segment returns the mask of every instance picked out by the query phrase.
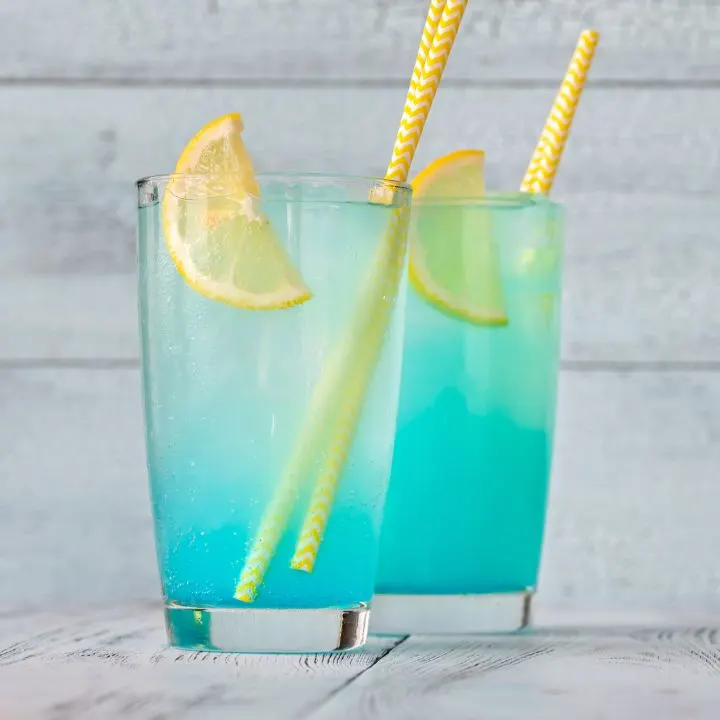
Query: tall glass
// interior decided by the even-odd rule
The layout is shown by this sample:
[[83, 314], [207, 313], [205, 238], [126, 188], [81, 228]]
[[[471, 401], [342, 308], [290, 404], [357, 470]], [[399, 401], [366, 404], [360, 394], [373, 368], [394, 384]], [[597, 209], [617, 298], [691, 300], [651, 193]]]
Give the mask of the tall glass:
[[[170, 182], [181, 188], [183, 175], [144, 178], [139, 182], [139, 300], [147, 455], [157, 553], [169, 640], [175, 646], [219, 651], [318, 652], [347, 649], [364, 643], [376, 569], [380, 527], [391, 461], [401, 368], [404, 286], [397, 292], [377, 286], [378, 252], [385, 240], [388, 224], [408, 216], [410, 189], [397, 183], [388, 205], [367, 202], [378, 181], [370, 178], [299, 175], [259, 176], [261, 196], [251, 201], [269, 219], [288, 257], [314, 295], [308, 301], [287, 309], [263, 310], [240, 309], [204, 296], [182, 278], [166, 244], [161, 202]], [[329, 508], [329, 520], [311, 573], [290, 567], [320, 466], [332, 450], [326, 432], [337, 424], [346, 390], [357, 376], [357, 365], [350, 367], [347, 341], [366, 348], [363, 328], [353, 328], [360, 305], [378, 301], [388, 304], [380, 346], [342, 472]], [[260, 557], [266, 564], [254, 599], [235, 599], [241, 573]], [[306, 463], [288, 487], [286, 468], [303, 442]], [[406, 221], [394, 237], [404, 249]], [[278, 496], [287, 512], [276, 515]], [[315, 422], [315, 435], [301, 434]], [[334, 385], [328, 386], [328, 373], [334, 373]]]
[[[561, 208], [538, 195], [490, 195], [482, 200], [447, 200], [414, 204], [410, 238], [414, 248], [416, 232], [444, 232], [445, 252], [457, 255], [467, 283], [491, 282], [496, 272], [505, 319], [490, 314], [490, 323], [470, 322], [423, 296], [414, 283], [408, 295], [401, 394], [394, 458], [383, 527], [371, 633], [408, 633], [510, 631], [527, 625], [540, 562], [552, 453], [559, 351], [562, 238]], [[472, 266], [478, 254], [474, 244], [486, 243], [495, 268]]]

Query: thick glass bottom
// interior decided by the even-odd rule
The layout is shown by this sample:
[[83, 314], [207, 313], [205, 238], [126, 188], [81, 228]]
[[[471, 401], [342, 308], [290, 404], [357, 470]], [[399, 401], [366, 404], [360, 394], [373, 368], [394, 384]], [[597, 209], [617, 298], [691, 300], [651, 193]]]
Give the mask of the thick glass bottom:
[[291, 609], [199, 608], [168, 604], [165, 608], [165, 620], [169, 643], [178, 648], [216, 652], [261, 653], [322, 653], [349, 650], [363, 645], [367, 639], [369, 610], [364, 606], [346, 610], [336, 608], [322, 609]]
[[529, 589], [522, 592], [488, 594], [430, 595], [376, 594], [373, 601], [370, 634], [398, 635], [413, 634], [461, 634], [502, 633], [518, 631], [530, 625], [533, 591]]

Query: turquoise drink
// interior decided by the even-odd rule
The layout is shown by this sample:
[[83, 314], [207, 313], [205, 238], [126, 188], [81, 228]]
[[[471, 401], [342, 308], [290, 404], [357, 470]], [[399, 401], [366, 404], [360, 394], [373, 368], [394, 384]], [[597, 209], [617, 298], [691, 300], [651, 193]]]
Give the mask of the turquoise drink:
[[[382, 533], [380, 558], [371, 631], [396, 633], [500, 631], [520, 628], [529, 620], [530, 598], [537, 583], [552, 455], [560, 329], [561, 247], [561, 210], [549, 201], [527, 194], [424, 207], [414, 207], [410, 233], [425, 232], [448, 233], [443, 252], [457, 255], [466, 283], [497, 282], [505, 322], [494, 316], [493, 324], [472, 322], [424, 296], [415, 283], [408, 297], [401, 392], [394, 459]], [[472, 244], [491, 243], [485, 258], [494, 258], [494, 268], [473, 266]]]
[[367, 203], [373, 179], [282, 175], [259, 178], [262, 199], [256, 205], [269, 220], [288, 257], [312, 292], [310, 300], [286, 309], [263, 310], [239, 308], [204, 296], [182, 278], [167, 248], [161, 203], [169, 178], [152, 178], [139, 182], [139, 280], [143, 378], [148, 462], [158, 559], [169, 635], [174, 645], [214, 650], [267, 651], [326, 651], [356, 646], [364, 641], [375, 576], [381, 519], [390, 467], [399, 387], [404, 294], [395, 304], [378, 363], [373, 374], [312, 573], [291, 569], [290, 563], [308, 507], [314, 469], [327, 449], [319, 442], [304, 475], [295, 483], [289, 516], [253, 603], [235, 599], [236, 586], [253, 544], [259, 539], [260, 527], [308, 413], [312, 393], [349, 324], [360, 290], [373, 270], [372, 262], [392, 212], [408, 213], [409, 188], [397, 185], [393, 206]]

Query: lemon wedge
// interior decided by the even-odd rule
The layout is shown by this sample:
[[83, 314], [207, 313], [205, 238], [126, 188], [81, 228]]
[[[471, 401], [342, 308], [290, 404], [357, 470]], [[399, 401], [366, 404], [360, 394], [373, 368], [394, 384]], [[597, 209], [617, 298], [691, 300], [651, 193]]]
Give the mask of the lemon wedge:
[[282, 309], [303, 303], [313, 297], [267, 218], [258, 208], [260, 192], [251, 160], [241, 137], [243, 123], [239, 114], [227, 114], [213, 121], [200, 130], [184, 149], [165, 191], [162, 202], [162, 224], [169, 252], [180, 274], [192, 288], [206, 297], [245, 309]]
[[413, 221], [410, 235], [409, 276], [412, 287], [421, 297], [448, 315], [479, 325], [505, 325], [507, 321], [504, 305], [498, 253], [493, 238], [488, 213], [481, 208], [468, 207], [468, 201], [482, 198], [485, 194], [484, 171], [484, 153], [480, 150], [461, 150], [446, 155], [434, 161], [413, 179]]

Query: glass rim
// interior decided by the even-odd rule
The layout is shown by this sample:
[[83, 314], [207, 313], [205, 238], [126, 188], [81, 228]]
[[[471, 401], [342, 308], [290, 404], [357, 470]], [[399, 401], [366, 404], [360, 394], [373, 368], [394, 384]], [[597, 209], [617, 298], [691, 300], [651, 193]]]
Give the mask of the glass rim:
[[498, 191], [491, 191], [482, 196], [468, 196], [424, 197], [412, 196], [412, 207], [454, 206], [475, 207], [495, 209], [515, 210], [538, 207], [542, 207], [562, 210], [563, 205], [549, 199], [546, 195], [530, 192], [514, 191], [510, 192]]
[[[316, 184], [332, 184], [339, 185], [363, 184], [388, 187], [398, 191], [404, 191], [411, 192], [412, 188], [410, 183], [373, 176], [307, 171], [271, 171], [255, 173], [256, 180], [266, 180], [308, 182]], [[166, 182], [175, 179], [242, 176], [244, 179], [247, 175], [241, 171], [232, 172], [184, 173], [166, 173], [143, 176], [135, 182], [138, 189], [151, 182]]]

